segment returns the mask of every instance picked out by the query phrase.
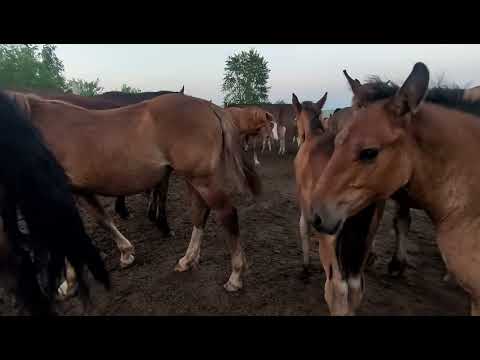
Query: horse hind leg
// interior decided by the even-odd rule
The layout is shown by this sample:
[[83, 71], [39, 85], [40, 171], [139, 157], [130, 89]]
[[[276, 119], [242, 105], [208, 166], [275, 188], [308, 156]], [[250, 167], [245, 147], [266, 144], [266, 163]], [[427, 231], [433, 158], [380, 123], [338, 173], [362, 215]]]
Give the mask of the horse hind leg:
[[156, 200], [156, 223], [157, 227], [162, 233], [163, 237], [169, 237], [174, 236], [174, 232], [171, 229], [168, 222], [166, 210], [166, 205], [169, 185], [169, 181], [172, 170], [169, 166], [165, 171], [165, 175], [156, 187], [155, 191], [157, 199]]
[[395, 234], [395, 242], [396, 246], [394, 255], [388, 265], [388, 271], [391, 276], [401, 276], [408, 265], [408, 258], [406, 248], [406, 243], [411, 222], [410, 208], [396, 202], [396, 207], [393, 222]]
[[120, 196], [116, 198], [115, 203], [115, 210], [118, 215], [123, 219], [128, 219], [129, 215], [129, 212], [127, 207], [126, 206], [126, 200], [124, 196]]
[[310, 272], [310, 241], [308, 224], [305, 218], [303, 211], [302, 210], [299, 222], [299, 229], [302, 247], [303, 259], [303, 268], [302, 277], [307, 278]]
[[187, 186], [191, 195], [191, 205], [193, 229], [189, 245], [185, 254], [178, 262], [175, 268], [175, 271], [182, 272], [186, 271], [193, 267], [194, 268], [198, 266], [200, 257], [201, 244], [206, 224], [210, 211], [210, 209], [197, 191], [187, 182]]
[[77, 280], [75, 271], [66, 258], [65, 260], [66, 269], [65, 274], [65, 280], [58, 289], [58, 294], [59, 300], [65, 300], [70, 298], [76, 295], [78, 290]]
[[111, 217], [108, 215], [96, 196], [92, 195], [86, 195], [82, 194], [80, 197], [84, 200], [87, 210], [96, 220], [98, 224], [108, 231], [112, 233], [115, 243], [121, 254], [120, 259], [120, 264], [122, 268], [130, 266], [135, 261], [134, 253], [135, 253], [133, 245], [122, 235], [115, 225]]
[[228, 234], [226, 244], [231, 256], [231, 261], [232, 271], [228, 280], [223, 287], [229, 292], [237, 291], [243, 287], [243, 282], [242, 278], [243, 274], [246, 269], [246, 263], [244, 251], [240, 239], [239, 227], [237, 210], [232, 205], [227, 195], [213, 184], [201, 182], [197, 183], [194, 181], [192, 184], [204, 200], [208, 207], [215, 211], [217, 220], [224, 228]]

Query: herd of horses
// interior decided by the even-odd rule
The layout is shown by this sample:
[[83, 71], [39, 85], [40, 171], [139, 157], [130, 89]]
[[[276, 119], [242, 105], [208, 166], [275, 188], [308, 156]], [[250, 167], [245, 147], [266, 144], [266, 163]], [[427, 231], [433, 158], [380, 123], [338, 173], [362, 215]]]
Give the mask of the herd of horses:
[[[167, 219], [166, 204], [170, 174], [174, 173], [185, 180], [189, 195], [193, 228], [188, 248], [175, 267], [175, 271], [186, 271], [198, 265], [205, 226], [211, 210], [227, 233], [227, 246], [231, 260], [231, 273], [223, 288], [230, 292], [242, 289], [246, 262], [240, 234], [237, 210], [233, 203], [231, 185], [242, 193], [260, 194], [262, 185], [256, 170], [258, 165], [257, 144], [262, 141], [262, 152], [273, 139], [280, 141], [279, 154], [285, 154], [287, 132], [293, 129], [292, 137], [298, 146], [294, 166], [299, 208], [299, 230], [303, 253], [303, 270], [308, 276], [310, 263], [310, 236], [313, 229], [318, 240], [320, 260], [326, 275], [324, 296], [331, 315], [353, 315], [361, 304], [366, 286], [364, 272], [375, 260], [375, 236], [382, 218], [386, 201], [390, 199], [396, 204], [394, 222], [396, 250], [387, 268], [392, 275], [401, 275], [408, 264], [405, 246], [411, 221], [410, 209], [424, 209], [435, 225], [437, 243], [449, 276], [455, 279], [471, 297], [471, 315], [480, 315], [480, 188], [480, 169], [474, 165], [480, 146], [480, 88], [465, 89], [429, 88], [429, 69], [422, 63], [417, 63], [401, 87], [375, 77], [364, 83], [343, 72], [353, 93], [351, 107], [336, 110], [328, 119], [322, 115], [328, 92], [318, 102], [302, 101], [293, 93], [292, 104], [218, 106], [209, 101], [186, 95], [183, 88], [178, 92], [165, 91], [133, 94], [114, 92], [88, 97], [73, 94], [6, 90], [0, 93], [0, 205], [2, 220], [0, 239], [0, 262], [3, 285], [14, 293], [31, 314], [54, 314], [54, 302], [78, 294], [85, 305], [89, 304], [89, 288], [86, 280], [86, 268], [108, 289], [110, 282], [102, 257], [85, 230], [74, 199], [78, 199], [101, 226], [110, 232], [120, 253], [120, 266], [127, 267], [135, 261], [135, 247], [118, 229], [99, 201], [98, 196], [116, 197], [115, 209], [124, 219], [129, 216], [124, 197], [144, 192], [148, 194], [148, 216], [165, 236], [173, 235]], [[250, 141], [255, 149], [253, 163], [244, 150]], [[20, 230], [17, 213], [24, 217], [28, 231]]]

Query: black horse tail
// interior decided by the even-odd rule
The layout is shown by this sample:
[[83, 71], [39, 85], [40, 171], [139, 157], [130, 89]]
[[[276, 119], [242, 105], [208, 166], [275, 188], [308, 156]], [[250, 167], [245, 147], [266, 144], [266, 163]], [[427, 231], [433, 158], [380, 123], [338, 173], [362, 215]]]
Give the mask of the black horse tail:
[[[84, 271], [85, 264], [96, 280], [109, 289], [110, 285], [110, 278], [99, 252], [86, 232], [71, 191], [68, 179], [63, 169], [45, 144], [40, 133], [31, 123], [26, 112], [22, 110], [14, 100], [5, 93], [0, 92], [0, 188], [3, 192], [2, 214], [8, 250], [7, 267], [14, 272], [16, 295], [31, 314], [38, 315], [53, 314], [52, 307], [60, 280], [65, 271], [65, 258], [69, 261], [77, 275], [80, 294], [84, 300], [89, 300], [89, 291], [84, 278]], [[28, 235], [22, 234], [18, 228], [17, 209], [22, 214], [28, 229]], [[43, 285], [39, 274], [44, 276]]]

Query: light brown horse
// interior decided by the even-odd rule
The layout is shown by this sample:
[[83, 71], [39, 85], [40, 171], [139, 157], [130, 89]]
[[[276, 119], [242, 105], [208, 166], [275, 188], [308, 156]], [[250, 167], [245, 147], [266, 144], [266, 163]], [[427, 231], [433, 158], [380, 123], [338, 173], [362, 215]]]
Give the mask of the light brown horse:
[[[415, 208], [415, 204], [406, 196], [403, 191], [398, 191], [392, 198], [395, 207], [393, 219], [393, 225], [395, 237], [395, 250], [391, 259], [388, 264], [388, 273], [393, 276], [401, 276], [410, 264], [407, 255], [406, 246], [411, 219], [409, 209], [411, 207]], [[352, 107], [342, 108], [336, 109], [327, 122], [327, 131], [337, 134], [352, 118]], [[374, 242], [370, 253], [371, 257], [370, 261], [373, 262], [377, 256]], [[345, 71], [345, 75], [349, 81], [354, 81], [352, 80]]]
[[423, 63], [417, 63], [402, 86], [398, 87], [390, 83], [372, 82], [361, 85], [351, 85], [354, 95], [352, 120], [336, 137], [334, 151], [314, 191], [311, 216], [318, 224], [321, 231], [332, 234], [338, 230], [346, 218], [357, 213], [379, 199], [386, 199], [402, 188], [417, 205], [426, 211], [435, 226], [437, 243], [448, 270], [471, 297], [471, 315], [480, 315], [480, 248], [479, 243], [480, 219], [479, 214], [480, 190], [477, 183], [480, 179], [480, 169], [475, 164], [480, 148], [480, 102], [466, 101], [456, 93], [446, 88], [428, 92], [429, 70]]
[[[353, 315], [360, 304], [365, 290], [364, 270], [368, 263], [370, 250], [384, 210], [384, 202], [380, 201], [347, 220], [346, 224], [336, 236], [321, 234], [315, 236], [319, 243], [319, 251], [320, 259], [326, 275], [325, 290], [325, 299], [332, 315]], [[310, 261], [310, 228], [312, 224], [315, 229], [317, 224], [311, 222], [311, 205], [312, 193], [318, 180], [333, 152], [335, 133], [325, 130], [322, 123], [322, 107], [325, 101], [326, 95], [318, 103], [306, 102], [300, 103], [294, 94], [293, 104], [296, 112], [297, 123], [302, 130], [302, 143], [296, 156], [294, 163], [298, 197], [301, 213], [299, 224], [303, 255], [304, 276], [308, 276]]]
[[[229, 107], [225, 108], [231, 115], [235, 124], [237, 127], [243, 140], [246, 141], [250, 138], [256, 137], [260, 135], [265, 135], [265, 133], [271, 133], [274, 126], [275, 120], [272, 114], [257, 106], [250, 106], [246, 107]], [[256, 141], [254, 144], [254, 161], [255, 165], [260, 165], [256, 150]]]
[[60, 101], [51, 101], [32, 96], [27, 96], [16, 93], [15, 98], [23, 107], [34, 125], [39, 128], [52, 151], [65, 169], [74, 192], [84, 200], [87, 208], [100, 224], [112, 233], [116, 244], [121, 253], [120, 262], [122, 266], [129, 266], [134, 260], [134, 247], [118, 230], [97, 199], [96, 195], [115, 196], [135, 194], [151, 188], [160, 182], [170, 168], [184, 177], [192, 198], [193, 231], [190, 243], [185, 255], [179, 261], [175, 269], [179, 271], [185, 271], [199, 263], [200, 246], [205, 224], [210, 210], [215, 210], [219, 222], [228, 232], [228, 243], [231, 256], [232, 272], [225, 286], [229, 292], [242, 288], [242, 277], [245, 267], [244, 252], [240, 241], [237, 212], [224, 188], [226, 178], [231, 178], [240, 190], [248, 190], [255, 194], [260, 192], [260, 181], [253, 168], [242, 156], [238, 132], [229, 113], [205, 100], [179, 94], [169, 94], [133, 105], [111, 110], [90, 110]]
[[328, 93], [327, 91], [322, 98], [316, 103], [310, 102], [304, 102], [302, 107], [296, 95], [292, 93], [292, 105], [295, 112], [295, 117], [297, 132], [297, 143], [299, 147], [304, 142], [306, 134], [308, 130], [309, 123], [311, 119], [308, 119], [304, 116], [300, 117], [301, 112], [303, 107], [307, 107], [312, 115], [322, 123], [322, 109], [327, 99]]

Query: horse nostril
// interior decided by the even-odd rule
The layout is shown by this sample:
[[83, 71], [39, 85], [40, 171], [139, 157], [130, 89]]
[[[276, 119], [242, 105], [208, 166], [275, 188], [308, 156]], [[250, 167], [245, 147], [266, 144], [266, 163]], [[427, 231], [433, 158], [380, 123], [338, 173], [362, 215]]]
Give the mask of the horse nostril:
[[317, 229], [321, 228], [322, 222], [322, 221], [321, 217], [316, 214], [315, 213], [313, 220], [313, 226]]

